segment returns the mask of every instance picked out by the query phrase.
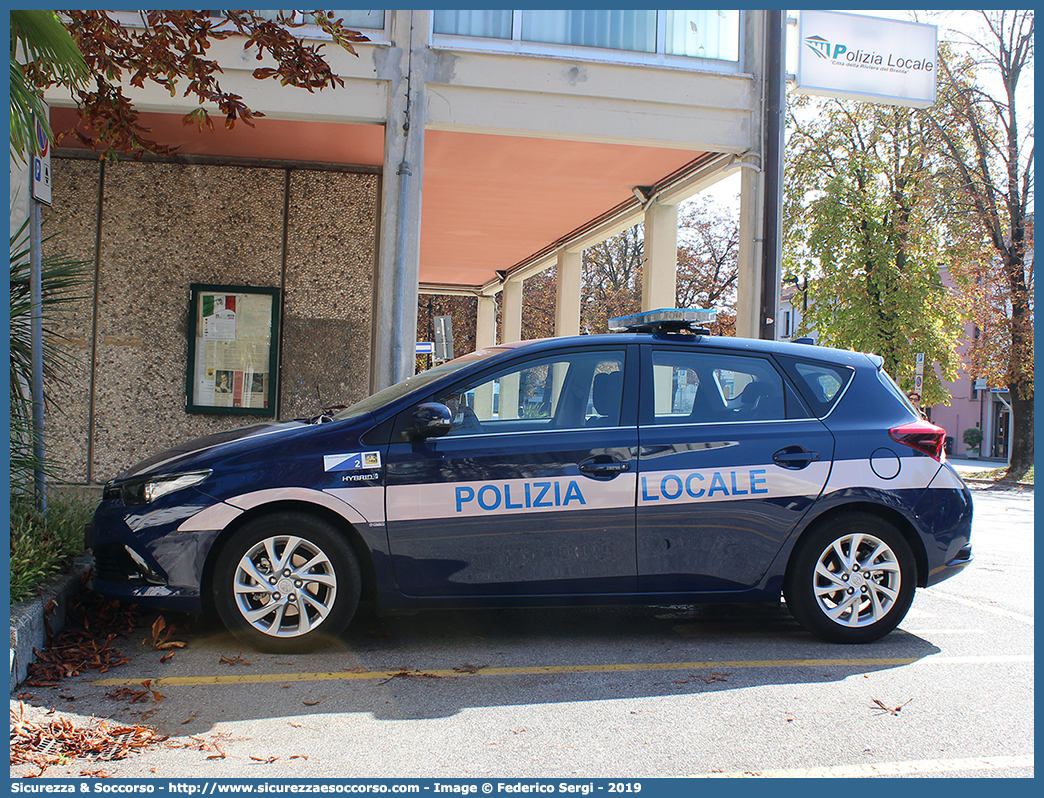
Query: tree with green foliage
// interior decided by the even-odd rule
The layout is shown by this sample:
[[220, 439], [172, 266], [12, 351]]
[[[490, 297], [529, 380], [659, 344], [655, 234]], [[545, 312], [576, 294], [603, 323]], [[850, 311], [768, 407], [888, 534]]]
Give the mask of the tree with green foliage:
[[[943, 379], [954, 380], [959, 363], [954, 348], [962, 329], [962, 315], [957, 295], [943, 286], [938, 264], [959, 258], [962, 244], [948, 236], [949, 209], [938, 187], [943, 166], [933, 153], [924, 118], [911, 109], [848, 101], [801, 98], [791, 102], [785, 186], [785, 273], [805, 275], [808, 280], [808, 308], [798, 332], [816, 331], [820, 344], [875, 353], [884, 358], [886, 370], [908, 391], [914, 388], [916, 353], [924, 353], [926, 363], [937, 363]], [[950, 400], [934, 368], [925, 369], [922, 402], [927, 405]]]
[[1021, 478], [1034, 464], [1034, 424], [1033, 203], [1034, 137], [1032, 115], [1032, 88], [1023, 84], [1032, 79], [1034, 12], [1028, 10], [975, 12], [982, 30], [939, 51], [939, 102], [925, 114], [948, 168], [946, 187], [952, 212], [969, 230], [969, 238], [980, 243], [978, 251], [954, 263], [954, 273], [964, 278], [978, 334], [972, 342], [969, 358], [976, 376], [986, 378], [990, 385], [1007, 387], [1012, 414], [1012, 427], [1009, 478]]

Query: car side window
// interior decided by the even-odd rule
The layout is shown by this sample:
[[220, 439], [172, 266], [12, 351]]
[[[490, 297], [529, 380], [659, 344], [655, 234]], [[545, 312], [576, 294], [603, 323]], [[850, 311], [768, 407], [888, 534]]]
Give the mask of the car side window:
[[654, 424], [707, 423], [727, 423], [741, 421], [781, 420], [787, 418], [784, 384], [781, 376], [769, 362], [762, 358], [718, 353], [706, 353], [654, 350], [652, 354], [652, 412], [650, 421]]
[[848, 367], [816, 361], [801, 360], [781, 355], [778, 359], [816, 415], [821, 416], [826, 415], [839, 398], [854, 375], [854, 370]]
[[448, 435], [453, 436], [575, 428], [586, 426], [615, 426], [619, 424], [623, 384], [623, 352], [613, 351], [576, 353], [531, 360], [470, 384], [461, 385], [433, 400], [449, 407], [453, 415], [453, 425]]

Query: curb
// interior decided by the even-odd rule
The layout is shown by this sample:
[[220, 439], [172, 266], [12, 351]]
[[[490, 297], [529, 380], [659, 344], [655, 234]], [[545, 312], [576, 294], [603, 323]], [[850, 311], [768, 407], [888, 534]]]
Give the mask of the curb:
[[27, 677], [28, 667], [35, 657], [34, 649], [42, 649], [46, 642], [45, 616], [47, 607], [53, 600], [54, 605], [46, 620], [53, 633], [57, 634], [64, 626], [68, 604], [79, 592], [83, 576], [89, 572], [93, 564], [92, 556], [85, 552], [75, 560], [67, 572], [48, 581], [44, 586], [41, 594], [29, 600], [11, 606], [11, 692]]

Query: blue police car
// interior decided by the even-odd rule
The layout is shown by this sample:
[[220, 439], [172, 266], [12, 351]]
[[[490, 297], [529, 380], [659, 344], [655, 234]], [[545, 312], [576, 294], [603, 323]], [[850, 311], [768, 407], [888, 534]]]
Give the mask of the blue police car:
[[332, 417], [260, 424], [191, 441], [140, 463], [108, 483], [88, 532], [98, 592], [155, 607], [200, 613], [213, 608], [231, 632], [258, 649], [277, 652], [307, 649], [342, 632], [363, 600], [379, 611], [478, 606], [778, 601], [781, 595], [804, 628], [830, 642], [868, 642], [891, 632], [907, 613], [916, 589], [948, 578], [971, 562], [972, 503], [968, 489], [944, 459], [944, 430], [924, 421], [874, 356], [807, 345], [715, 337], [693, 326], [699, 311], [662, 311], [614, 321], [621, 332], [493, 346], [446, 363], [371, 396]]

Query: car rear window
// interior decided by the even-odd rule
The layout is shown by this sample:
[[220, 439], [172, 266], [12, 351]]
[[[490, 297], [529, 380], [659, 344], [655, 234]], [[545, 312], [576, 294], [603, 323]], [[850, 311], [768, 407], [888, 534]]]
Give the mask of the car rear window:
[[829, 363], [781, 356], [777, 359], [817, 417], [824, 417], [839, 399], [854, 375], [854, 370], [848, 367]]

